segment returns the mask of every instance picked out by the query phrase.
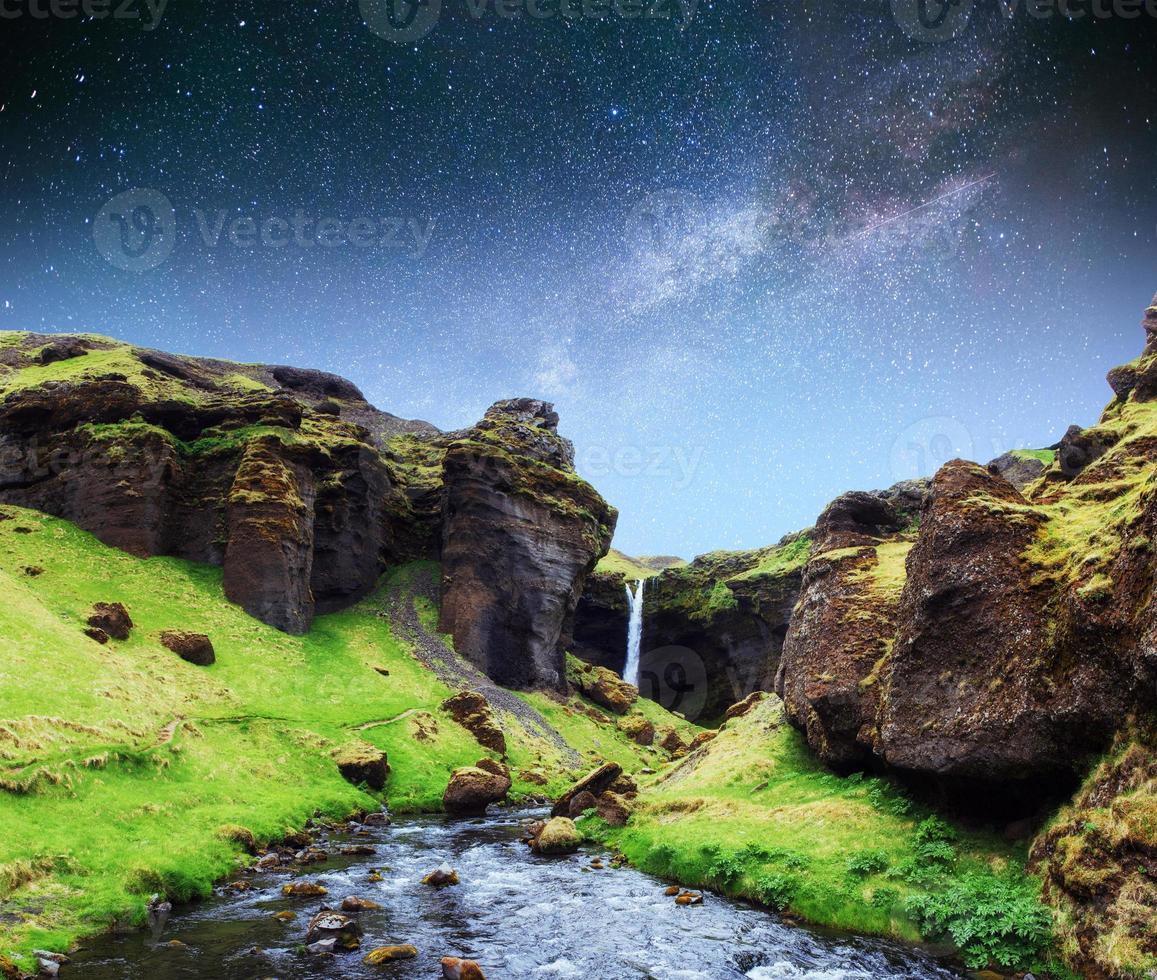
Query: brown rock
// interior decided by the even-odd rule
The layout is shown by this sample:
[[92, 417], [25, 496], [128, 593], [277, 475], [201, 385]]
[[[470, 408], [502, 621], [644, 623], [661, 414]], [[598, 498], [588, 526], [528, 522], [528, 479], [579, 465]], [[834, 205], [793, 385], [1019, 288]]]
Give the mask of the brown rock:
[[334, 758], [343, 777], [355, 786], [364, 784], [375, 790], [379, 791], [383, 789], [390, 770], [386, 753], [376, 747], [362, 741], [344, 746], [335, 753]]
[[629, 714], [618, 723], [618, 728], [633, 741], [642, 746], [649, 746], [653, 743], [655, 736], [655, 726], [643, 716], [638, 714]]
[[369, 965], [374, 966], [404, 960], [412, 959], [418, 957], [418, 949], [414, 946], [408, 944], [378, 947], [364, 957], [363, 962]]
[[597, 799], [597, 814], [611, 827], [623, 827], [627, 822], [631, 812], [626, 798], [615, 793], [606, 791]]
[[458, 885], [460, 881], [458, 873], [445, 863], [422, 878], [422, 883], [437, 889]]
[[552, 810], [552, 816], [565, 816], [569, 814], [572, 802], [575, 797], [584, 792], [588, 792], [597, 797], [615, 781], [622, 773], [622, 768], [617, 763], [607, 762], [580, 780], [558, 799]]
[[724, 714], [724, 719], [727, 720], [738, 717], [742, 717], [748, 713], [767, 697], [767, 693], [761, 691], [757, 692], [753, 692], [741, 701], [729, 707]]
[[677, 905], [686, 906], [703, 905], [703, 894], [695, 892], [685, 891], [679, 894], [675, 900]]
[[208, 666], [215, 663], [215, 652], [209, 637], [203, 634], [182, 631], [168, 630], [161, 633], [161, 643], [170, 650], [178, 654], [183, 660], [198, 666]]
[[382, 906], [374, 901], [356, 896], [348, 896], [341, 902], [341, 911], [351, 913], [366, 911], [380, 910]]
[[673, 755], [685, 752], [688, 747], [676, 729], [672, 727], [666, 727], [660, 731], [660, 737], [658, 743], [659, 747]]
[[478, 425], [450, 443], [443, 458], [442, 473], [444, 483], [441, 630], [453, 635], [455, 649], [499, 683], [509, 687], [565, 688], [565, 629], [572, 618], [585, 578], [608, 547], [617, 514], [590, 485], [575, 475], [572, 445], [557, 434], [558, 417], [550, 404], [529, 398], [496, 403]]
[[108, 634], [102, 629], [98, 627], [87, 627], [84, 631], [85, 635], [102, 645], [108, 643], [110, 638]]
[[134, 625], [124, 605], [118, 602], [114, 603], [97, 602], [93, 607], [93, 612], [87, 620], [89, 626], [95, 629], [99, 629], [106, 633], [108, 637], [118, 640], [127, 640]]
[[509, 775], [491, 771], [487, 768], [476, 766], [458, 768], [452, 775], [443, 797], [443, 806], [447, 813], [466, 816], [482, 816], [490, 804], [497, 803], [504, 799], [512, 784]]
[[327, 895], [328, 890], [323, 886], [318, 883], [300, 882], [294, 882], [282, 886], [282, 894], [287, 897], [315, 897]]
[[545, 855], [559, 855], [572, 853], [577, 850], [582, 841], [582, 836], [578, 831], [573, 821], [566, 817], [553, 817], [545, 825], [537, 836], [532, 846], [536, 852]]
[[638, 689], [624, 681], [614, 672], [606, 668], [572, 661], [568, 674], [568, 678], [582, 694], [597, 704], [617, 714], [626, 714], [639, 698]]
[[682, 890], [677, 886], [668, 886], [664, 891], [664, 895], [668, 897], [674, 897], [678, 895]]
[[581, 815], [588, 810], [594, 809], [597, 805], [597, 801], [594, 795], [587, 791], [575, 795], [571, 801], [568, 815], [573, 819]]
[[306, 944], [333, 939], [338, 947], [347, 950], [356, 949], [360, 943], [361, 930], [359, 924], [347, 915], [327, 909], [323, 909], [313, 916], [308, 926], [305, 940]]
[[504, 733], [499, 726], [489, 703], [482, 694], [472, 691], [461, 691], [444, 701], [442, 706], [458, 724], [467, 729], [482, 746], [503, 756], [506, 754], [506, 742]]
[[485, 980], [485, 976], [478, 963], [474, 961], [461, 959], [456, 957], [446, 956], [441, 959], [442, 975], [445, 980]]

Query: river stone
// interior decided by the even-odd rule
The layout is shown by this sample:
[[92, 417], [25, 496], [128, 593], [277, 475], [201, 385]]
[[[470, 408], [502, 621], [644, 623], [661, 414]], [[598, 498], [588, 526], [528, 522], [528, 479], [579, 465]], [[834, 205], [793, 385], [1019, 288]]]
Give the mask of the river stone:
[[443, 980], [485, 980], [485, 976], [477, 962], [450, 956], [445, 956], [441, 961]]
[[481, 760], [478, 766], [460, 768], [454, 771], [443, 797], [443, 806], [447, 813], [466, 816], [483, 816], [488, 806], [504, 799], [511, 786], [510, 775], [493, 770], [492, 760]]
[[572, 853], [577, 850], [582, 841], [582, 837], [571, 819], [566, 817], [553, 817], [545, 826], [539, 834], [536, 841], [536, 850], [543, 854], [563, 854]]
[[458, 873], [448, 864], [444, 863], [436, 869], [428, 874], [422, 879], [422, 883], [439, 889], [459, 884], [460, 880]]
[[374, 966], [401, 960], [412, 959], [418, 956], [418, 951], [415, 946], [408, 944], [394, 945], [377, 948], [365, 956], [363, 961], [368, 965]]

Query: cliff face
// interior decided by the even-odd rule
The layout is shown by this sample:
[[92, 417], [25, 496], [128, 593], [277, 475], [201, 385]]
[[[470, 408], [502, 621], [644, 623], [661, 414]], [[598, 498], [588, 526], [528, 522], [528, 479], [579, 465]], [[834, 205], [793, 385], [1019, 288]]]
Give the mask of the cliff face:
[[802, 593], [789, 625], [774, 690], [783, 698], [790, 721], [804, 732], [813, 751], [828, 764], [842, 768], [863, 764], [872, 746], [880, 666], [891, 648], [904, 560], [911, 546], [926, 492], [925, 483], [913, 480], [880, 493], [850, 492], [832, 501], [817, 521], [814, 544], [803, 575]]
[[0, 500], [68, 519], [109, 544], [138, 555], [169, 555], [223, 566], [225, 593], [250, 614], [289, 633], [306, 632], [315, 614], [345, 607], [370, 592], [385, 566], [418, 558], [446, 558], [449, 622], [465, 653], [501, 680], [522, 684], [561, 684], [564, 635], [585, 573], [605, 550], [615, 516], [598, 494], [574, 475], [569, 445], [554, 431], [558, 419], [544, 402], [501, 402], [474, 429], [450, 434], [379, 411], [350, 382], [324, 372], [173, 356], [96, 337], [0, 334]]
[[557, 434], [557, 417], [549, 403], [525, 399], [496, 403], [480, 423], [449, 443], [443, 463], [444, 477], [441, 628], [454, 637], [456, 651], [475, 662], [499, 683], [517, 687], [535, 686], [566, 687], [564, 637], [569, 638], [574, 612], [586, 577], [607, 550], [618, 514], [573, 470], [573, 447]]
[[[704, 691], [684, 691], [683, 706], [694, 704], [699, 721], [721, 718], [725, 709], [755, 691], [771, 689], [791, 613], [799, 592], [802, 569], [811, 542], [807, 532], [789, 536], [774, 547], [744, 552], [718, 552], [698, 557], [692, 563], [663, 569], [645, 580], [640, 688], [642, 695], [659, 699], [671, 684], [705, 684]], [[601, 571], [590, 577], [576, 616], [573, 649], [581, 658], [619, 672], [624, 664], [628, 611], [624, 586], [631, 579], [621, 571]], [[677, 664], [681, 678], [669, 679], [664, 676], [667, 663]]]

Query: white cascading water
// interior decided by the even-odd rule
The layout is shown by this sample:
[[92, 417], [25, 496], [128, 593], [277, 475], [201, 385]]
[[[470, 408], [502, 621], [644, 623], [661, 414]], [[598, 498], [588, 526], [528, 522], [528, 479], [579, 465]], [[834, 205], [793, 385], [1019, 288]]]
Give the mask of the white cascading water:
[[629, 583], [625, 586], [629, 608], [629, 616], [626, 663], [622, 674], [623, 680], [638, 687], [642, 630], [644, 580], [640, 579], [636, 584], [636, 588], [633, 594]]

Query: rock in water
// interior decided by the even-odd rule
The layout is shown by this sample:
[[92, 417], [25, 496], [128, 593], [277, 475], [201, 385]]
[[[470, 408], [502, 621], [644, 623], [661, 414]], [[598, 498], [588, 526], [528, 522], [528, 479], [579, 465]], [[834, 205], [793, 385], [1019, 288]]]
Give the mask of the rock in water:
[[375, 966], [402, 960], [412, 959], [418, 956], [418, 950], [414, 945], [404, 944], [377, 948], [365, 956], [363, 961], [368, 965]]
[[455, 648], [499, 683], [511, 687], [564, 687], [566, 634], [586, 577], [608, 547], [617, 514], [573, 469], [573, 447], [557, 433], [558, 418], [551, 404], [526, 398], [496, 403], [480, 423], [449, 444], [443, 463], [442, 630], [453, 635]]
[[485, 980], [484, 974], [477, 962], [470, 960], [466, 960], [455, 957], [448, 956], [442, 958], [441, 963], [443, 980]]
[[532, 845], [537, 852], [548, 855], [558, 855], [572, 853], [577, 850], [583, 839], [572, 820], [566, 817], [554, 817], [545, 824]]
[[482, 816], [490, 804], [497, 803], [504, 799], [512, 784], [508, 770], [491, 760], [481, 760], [477, 766], [458, 768], [452, 775], [443, 797], [443, 806], [447, 813], [463, 816]]
[[125, 606], [118, 602], [111, 603], [99, 602], [93, 605], [93, 611], [87, 621], [89, 628], [101, 631], [109, 637], [118, 640], [127, 640], [134, 625]]
[[458, 885], [460, 881], [459, 874], [448, 864], [444, 863], [422, 878], [422, 883], [438, 889]]
[[168, 630], [161, 633], [161, 642], [165, 647], [174, 652], [185, 661], [198, 666], [208, 666], [215, 663], [215, 651], [209, 637], [203, 634], [182, 631]]

